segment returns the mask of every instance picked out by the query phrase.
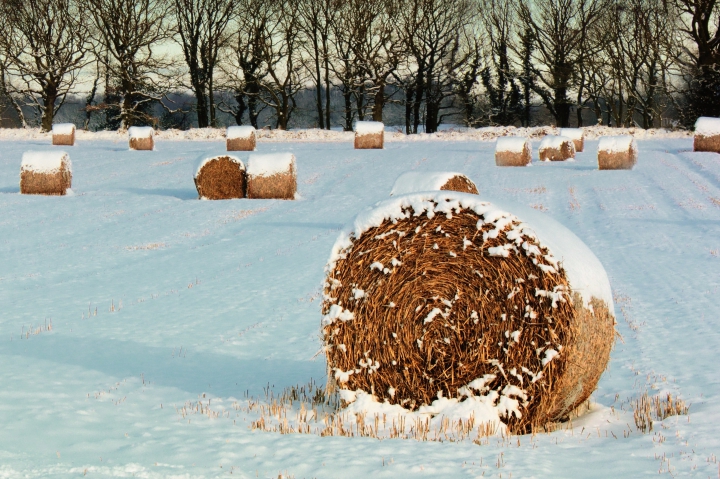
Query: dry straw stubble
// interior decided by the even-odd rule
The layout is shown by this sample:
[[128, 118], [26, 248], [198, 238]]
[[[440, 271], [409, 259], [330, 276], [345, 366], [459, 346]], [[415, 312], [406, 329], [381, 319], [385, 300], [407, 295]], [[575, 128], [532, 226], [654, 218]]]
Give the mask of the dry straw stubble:
[[[413, 410], [440, 397], [460, 397], [463, 386], [484, 377], [484, 393], [495, 391], [521, 403], [521, 418], [514, 415], [503, 418], [512, 432], [524, 432], [564, 418], [590, 396], [608, 362], [614, 336], [614, 319], [604, 302], [593, 297], [587, 309], [579, 295], [573, 292], [563, 269], [546, 262], [547, 252], [537, 241], [525, 236], [522, 247], [513, 247], [506, 257], [493, 255], [516, 239], [519, 225], [515, 220], [502, 226], [467, 208], [448, 217], [444, 214], [413, 216], [417, 213], [410, 208], [406, 219], [387, 220], [354, 239], [328, 274], [325, 291], [323, 331], [327, 355], [330, 381], [338, 381], [341, 389], [370, 391], [379, 398]], [[328, 321], [336, 313], [345, 308], [338, 321]]]
[[204, 163], [198, 172], [194, 180], [198, 193], [199, 197], [211, 200], [217, 200], [239, 198], [244, 198], [246, 190], [246, 176], [245, 167], [240, 159], [227, 155], [220, 155]]

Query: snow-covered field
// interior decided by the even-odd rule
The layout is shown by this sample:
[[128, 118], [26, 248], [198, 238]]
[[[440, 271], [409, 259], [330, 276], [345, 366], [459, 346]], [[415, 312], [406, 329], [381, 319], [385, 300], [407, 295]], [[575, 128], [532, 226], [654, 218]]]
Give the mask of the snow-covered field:
[[[352, 134], [259, 137], [258, 153], [293, 152], [298, 165], [298, 201], [251, 200], [198, 201], [192, 178], [198, 157], [224, 150], [224, 139], [186, 141], [159, 134], [154, 152], [129, 152], [125, 135], [78, 133], [77, 147], [63, 147], [73, 159], [73, 195], [65, 197], [20, 196], [18, 178], [23, 151], [51, 148], [48, 134], [21, 135], [7, 130], [0, 133], [0, 260], [0, 477], [242, 477], [634, 477], [670, 472], [675, 476], [718, 477], [720, 446], [720, 382], [718, 372], [720, 335], [720, 154], [691, 152], [692, 140], [685, 133], [638, 135], [639, 162], [633, 171], [596, 171], [597, 139], [589, 139], [575, 162], [535, 163], [528, 168], [495, 168], [494, 143], [477, 141], [482, 133], [423, 135], [420, 142], [390, 135], [384, 150], [352, 150]], [[290, 386], [325, 382], [325, 363], [319, 338], [322, 271], [340, 229], [365, 207], [387, 197], [397, 176], [411, 170], [448, 170], [464, 173], [477, 184], [481, 197], [533, 207], [557, 219], [588, 244], [606, 268], [612, 284], [619, 337], [608, 368], [594, 394], [591, 411], [553, 433], [502, 438], [429, 441], [269, 433], [251, 427], [263, 408]], [[644, 434], [636, 429], [632, 405], [646, 392], [651, 396], [673, 394], [690, 404], [689, 415], [669, 417]], [[287, 414], [292, 427], [296, 411]]]

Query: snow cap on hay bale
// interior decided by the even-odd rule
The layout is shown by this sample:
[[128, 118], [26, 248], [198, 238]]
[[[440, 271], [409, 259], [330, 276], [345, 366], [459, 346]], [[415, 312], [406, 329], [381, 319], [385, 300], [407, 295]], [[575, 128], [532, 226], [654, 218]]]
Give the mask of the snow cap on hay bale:
[[75, 132], [76, 128], [74, 124], [70, 123], [62, 123], [60, 124], [54, 124], [52, 127], [52, 144], [56, 145], [73, 146], [75, 141]]
[[570, 137], [546, 135], [541, 141], [539, 148], [539, 157], [541, 161], [564, 161], [575, 157], [575, 152], [576, 152], [573, 140]]
[[154, 131], [152, 127], [131, 127], [128, 129], [129, 141], [129, 148], [132, 150], [154, 150]]
[[598, 144], [598, 168], [601, 170], [632, 169], [637, 161], [638, 153], [638, 149], [633, 137], [629, 135], [621, 135], [617, 136], [601, 137]]
[[461, 173], [451, 172], [405, 172], [395, 182], [390, 195], [396, 196], [414, 192], [447, 190], [467, 193], [478, 194], [477, 186], [467, 177]]
[[580, 128], [560, 128], [559, 131], [559, 136], [567, 137], [573, 140], [576, 152], [583, 152], [584, 148], [584, 131]]
[[256, 147], [256, 132], [254, 127], [250, 126], [231, 126], [227, 128], [226, 137], [226, 145], [227, 151], [254, 151]]
[[695, 125], [693, 149], [695, 151], [703, 151], [720, 153], [720, 118], [706, 117], [699, 117]]
[[220, 155], [208, 156], [201, 159], [197, 167], [194, 180], [198, 193], [200, 199], [219, 200], [226, 199], [241, 198], [245, 198], [246, 182], [245, 164], [237, 157], [225, 154]]
[[614, 338], [613, 300], [607, 275], [596, 257], [579, 239], [562, 225], [534, 210], [522, 211], [523, 220], [475, 195], [452, 192], [427, 192], [395, 197], [361, 213], [336, 241], [326, 268], [322, 325], [330, 387], [339, 386], [341, 398], [350, 403], [362, 391], [406, 409], [431, 412], [441, 402], [480, 399], [493, 407], [511, 431], [520, 432], [564, 418], [590, 396], [608, 362]]
[[355, 127], [354, 149], [382, 149], [384, 146], [384, 125], [382, 122], [370, 121], [357, 121]]
[[532, 159], [532, 149], [529, 139], [521, 137], [499, 137], [496, 141], [495, 158], [497, 166], [526, 166], [530, 164]]
[[28, 151], [23, 154], [21, 163], [20, 182], [20, 194], [65, 195], [71, 187], [72, 177], [72, 167], [69, 155], [63, 151]]
[[255, 199], [294, 199], [297, 188], [295, 156], [290, 153], [276, 153], [274, 154], [253, 154], [249, 157], [246, 171], [247, 185], [247, 197]]

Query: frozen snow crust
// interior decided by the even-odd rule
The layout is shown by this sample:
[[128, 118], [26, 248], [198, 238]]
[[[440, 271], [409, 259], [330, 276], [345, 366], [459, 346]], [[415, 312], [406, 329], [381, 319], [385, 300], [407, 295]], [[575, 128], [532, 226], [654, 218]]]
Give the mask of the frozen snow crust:
[[49, 174], [59, 172], [64, 163], [66, 171], [72, 171], [72, 166], [70, 158], [67, 152], [51, 150], [53, 151], [28, 151], [22, 154], [21, 170], [28, 171], [32, 171], [38, 173], [45, 173]]
[[130, 127], [127, 131], [129, 138], [152, 138], [154, 135], [154, 129], [151, 127]]
[[52, 129], [52, 134], [65, 135], [69, 135], [74, 132], [76, 128], [74, 124], [70, 123], [61, 123], [57, 124], [53, 124]]
[[609, 136], [600, 138], [598, 145], [598, 150], [616, 153], [627, 152], [632, 150], [637, 153], [637, 146], [632, 135], [619, 135], [617, 136]]
[[527, 138], [521, 137], [499, 137], [496, 141], [496, 151], [500, 152], [523, 153], [529, 141]]
[[274, 153], [272, 154], [250, 154], [247, 164], [247, 174], [250, 176], [261, 177], [265, 177], [288, 172], [295, 166], [295, 156], [291, 153]]
[[568, 142], [572, 143], [572, 138], [565, 136], [560, 136], [548, 135], [542, 139], [538, 148], [541, 150], [547, 148], [553, 148], [560, 149], [563, 143]]
[[704, 136], [708, 137], [720, 135], [720, 118], [708, 117], [701, 117], [696, 120], [695, 126], [695, 134]]
[[372, 121], [357, 121], [355, 127], [355, 131], [358, 135], [373, 134], [380, 133], [384, 131], [384, 125], [382, 122]]
[[227, 128], [227, 139], [246, 139], [252, 137], [255, 132], [255, 128], [251, 126], [231, 126]]

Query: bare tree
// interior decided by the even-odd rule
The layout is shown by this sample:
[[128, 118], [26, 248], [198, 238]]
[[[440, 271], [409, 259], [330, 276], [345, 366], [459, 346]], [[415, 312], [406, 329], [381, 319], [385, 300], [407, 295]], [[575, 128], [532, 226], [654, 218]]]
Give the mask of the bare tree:
[[720, 6], [717, 0], [668, 0], [676, 10], [670, 14], [669, 19], [677, 19], [679, 30], [692, 42], [690, 46], [681, 43], [682, 54], [676, 59], [684, 66], [689, 78], [688, 108], [684, 115], [685, 124], [690, 125], [699, 116], [720, 116]]
[[216, 111], [214, 97], [214, 72], [218, 62], [219, 52], [225, 45], [229, 37], [226, 33], [227, 27], [234, 15], [234, 2], [230, 0], [174, 0], [177, 35], [176, 38], [183, 50], [184, 58], [189, 70], [190, 85], [196, 97], [196, 104], [198, 127], [216, 126]]
[[88, 63], [87, 34], [88, 29], [82, 18], [78, 3], [73, 0], [39, 0], [31, 2], [16, 0], [3, 0], [1, 4], [1, 13], [11, 27], [11, 36], [4, 35], [0, 38], [8, 63], [7, 69], [3, 68], [3, 73], [8, 73], [18, 79], [21, 85], [13, 87], [15, 91], [27, 98], [41, 117], [41, 127], [44, 132], [51, 129], [54, 116], [76, 84], [81, 70]]
[[154, 120], [145, 112], [150, 104], [157, 102], [164, 106], [165, 94], [169, 89], [168, 76], [163, 75], [172, 64], [158, 51], [158, 46], [171, 37], [172, 29], [165, 19], [172, 18], [172, 5], [166, 0], [84, 0], [87, 4], [85, 10], [92, 20], [95, 27], [93, 33], [96, 43], [96, 56], [100, 59], [106, 75], [105, 90], [105, 102], [97, 107], [111, 111], [116, 110], [121, 129], [137, 123], [148, 123]]
[[312, 64], [308, 69], [315, 83], [316, 105], [318, 120], [318, 127], [330, 129], [330, 116], [331, 112], [330, 93], [332, 85], [330, 79], [330, 37], [332, 33], [332, 28], [340, 8], [340, 2], [336, 0], [300, 0], [298, 4], [302, 31], [306, 37], [305, 48], [310, 57], [309, 60]]
[[533, 88], [555, 119], [558, 126], [564, 127], [569, 126], [570, 113], [573, 102], [569, 97], [578, 77], [578, 65], [586, 59], [586, 37], [596, 28], [601, 15], [608, 5], [608, 0], [523, 0], [518, 3], [517, 13], [523, 24], [534, 32], [535, 42], [533, 73], [539, 81]]

